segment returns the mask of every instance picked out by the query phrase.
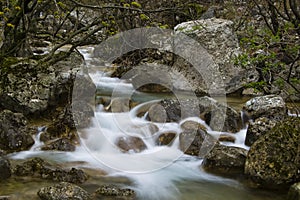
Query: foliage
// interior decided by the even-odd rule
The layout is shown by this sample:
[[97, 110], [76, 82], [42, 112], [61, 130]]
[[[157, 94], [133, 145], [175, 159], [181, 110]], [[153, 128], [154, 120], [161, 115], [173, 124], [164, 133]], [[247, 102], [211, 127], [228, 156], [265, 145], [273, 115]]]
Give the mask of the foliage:
[[283, 92], [287, 95], [300, 95], [300, 39], [300, 5], [299, 1], [293, 0], [287, 0], [283, 1], [275, 0], [262, 0], [264, 1], [251, 0], [248, 5], [248, 9], [244, 15], [243, 24], [239, 26], [241, 35], [241, 46], [245, 49], [245, 53], [241, 55], [235, 60], [237, 64], [244, 66], [254, 65], [260, 76], [259, 82], [248, 85], [248, 87], [253, 87], [265, 93]]
[[[200, 4], [189, 1], [184, 2], [177, 0], [150, 1], [142, 0], [137, 1], [127, 0], [103, 0], [99, 1], [95, 0], [55, 0], [0, 0], [0, 31], [1, 35], [0, 46], [0, 63], [3, 58], [12, 56], [23, 57], [33, 56], [34, 52], [33, 44], [37, 41], [48, 41], [51, 45], [50, 52], [42, 57], [41, 63], [48, 62], [52, 64], [68, 56], [80, 46], [99, 43], [106, 38], [119, 32], [139, 27], [149, 27], [153, 26], [163, 28], [171, 28], [182, 20], [196, 19], [203, 12], [203, 8]], [[61, 56], [54, 56], [61, 50], [59, 49], [68, 45], [68, 53]]]

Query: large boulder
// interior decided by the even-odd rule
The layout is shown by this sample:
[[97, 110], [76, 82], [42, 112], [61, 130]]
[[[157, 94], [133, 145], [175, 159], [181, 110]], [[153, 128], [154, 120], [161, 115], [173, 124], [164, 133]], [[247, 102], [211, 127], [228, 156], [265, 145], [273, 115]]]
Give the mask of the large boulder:
[[245, 111], [248, 112], [252, 119], [254, 120], [260, 117], [265, 117], [269, 119], [277, 120], [281, 120], [287, 117], [287, 110], [286, 105], [282, 97], [274, 95], [267, 95], [265, 96], [261, 96], [253, 98], [246, 102], [244, 108]]
[[207, 171], [212, 173], [219, 174], [227, 176], [232, 175], [236, 175], [243, 174], [244, 172], [244, 168], [247, 154], [247, 150], [237, 147], [233, 147], [221, 145], [216, 145], [204, 158], [202, 164], [203, 169]]
[[[217, 18], [210, 18], [208, 19], [203, 19], [181, 23], [174, 28], [176, 33], [183, 33], [198, 41], [212, 56], [213, 63], [211, 63], [210, 67], [219, 72], [221, 77], [217, 77], [222, 79], [225, 85], [225, 90], [226, 94], [233, 93], [238, 91], [243, 88], [245, 84], [258, 80], [258, 74], [254, 68], [245, 69], [239, 66], [234, 66], [233, 59], [241, 53], [237, 36], [233, 30], [233, 21]], [[174, 67], [180, 69], [182, 66], [182, 62], [177, 63], [179, 64], [174, 63]], [[202, 80], [199, 85], [199, 89], [206, 88]], [[202, 78], [197, 78], [196, 74], [190, 78], [194, 78], [196, 80]], [[205, 77], [206, 79], [210, 78]]]
[[51, 186], [47, 187], [44, 187], [39, 190], [37, 194], [41, 200], [71, 200], [69, 199], [76, 200], [87, 200], [91, 199], [91, 197], [89, 193], [80, 187], [76, 185], [69, 183], [65, 182], [61, 182], [61, 183]]
[[9, 160], [2, 157], [0, 157], [0, 179], [3, 180], [9, 178], [11, 175], [11, 166]]
[[300, 128], [300, 118], [289, 118], [275, 125], [275, 127], [259, 138], [251, 147], [248, 153], [245, 166], [245, 174], [249, 176], [250, 179], [260, 187], [274, 188], [286, 186], [296, 182], [300, 180], [300, 145], [299, 147], [300, 136], [299, 132]]
[[33, 114], [38, 115], [52, 106], [56, 105], [63, 102], [67, 102], [68, 98], [70, 98], [70, 93], [73, 81], [74, 75], [76, 71], [72, 71], [72, 68], [79, 67], [82, 63], [82, 59], [78, 56], [72, 54], [69, 58], [52, 66], [39, 65], [36, 60], [30, 59], [6, 58], [2, 63], [0, 70], [0, 98], [1, 100], [0, 105], [15, 112], [20, 112], [26, 115]]
[[32, 129], [27, 126], [27, 122], [24, 116], [20, 113], [14, 113], [8, 110], [4, 110], [0, 112], [0, 149], [10, 152], [20, 151], [29, 149], [34, 143], [34, 141], [32, 137], [32, 135], [36, 133], [36, 130]]

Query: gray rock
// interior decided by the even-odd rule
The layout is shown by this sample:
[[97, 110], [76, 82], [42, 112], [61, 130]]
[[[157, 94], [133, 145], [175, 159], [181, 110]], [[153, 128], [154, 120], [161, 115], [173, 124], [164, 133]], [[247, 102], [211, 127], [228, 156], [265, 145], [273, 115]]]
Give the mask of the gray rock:
[[258, 187], [269, 188], [280, 188], [285, 187], [300, 181], [300, 150], [299, 143], [300, 137], [299, 133], [300, 127], [300, 118], [292, 117], [282, 121], [282, 122], [276, 124], [275, 127], [262, 136], [251, 146], [247, 156], [245, 167], [245, 174], [249, 176], [250, 180], [257, 184]]
[[11, 175], [11, 166], [9, 160], [2, 157], [0, 157], [0, 179], [3, 180], [9, 178]]
[[72, 71], [72, 68], [78, 67], [82, 64], [82, 60], [78, 56], [72, 55], [67, 60], [59, 62], [53, 66], [46, 66], [38, 65], [37, 61], [28, 59], [27, 60], [9, 59], [5, 60], [0, 70], [1, 77], [0, 80], [0, 98], [1, 100], [0, 105], [5, 108], [13, 111], [22, 113], [25, 115], [39, 115], [50, 107], [58, 104], [67, 102], [68, 98], [72, 95], [70, 94], [74, 76], [76, 70]]
[[296, 183], [292, 185], [289, 190], [288, 195], [288, 200], [300, 200], [300, 183]]
[[260, 137], [268, 132], [276, 125], [276, 121], [275, 120], [271, 120], [265, 117], [259, 117], [261, 118], [257, 118], [254, 122], [249, 124], [247, 131], [245, 140], [245, 144], [248, 146], [250, 146]]
[[[199, 42], [212, 56], [214, 62], [209, 65], [212, 69], [214, 71], [220, 72], [220, 74], [215, 74], [215, 76], [221, 76], [219, 77], [205, 77], [206, 84], [202, 78], [198, 78], [197, 73], [193, 76], [196, 82], [198, 82], [198, 89], [208, 93], [208, 89], [217, 90], [216, 87], [220, 87], [220, 84], [214, 84], [214, 80], [221, 80], [224, 82], [224, 86], [226, 94], [233, 93], [238, 91], [243, 88], [245, 84], [258, 80], [258, 74], [253, 67], [249, 67], [249, 69], [245, 69], [240, 66], [235, 66], [233, 62], [233, 58], [241, 53], [238, 40], [236, 35], [233, 31], [233, 22], [229, 20], [222, 19], [216, 18], [211, 18], [207, 19], [202, 19], [194, 21], [185, 22], [178, 25], [174, 28], [177, 33], [183, 33], [193, 38]], [[181, 64], [180, 65], [174, 64], [177, 69], [183, 68]], [[186, 70], [186, 67], [181, 70]]]
[[155, 104], [151, 106], [148, 111], [147, 119], [153, 122], [165, 123], [167, 120], [167, 115], [166, 111], [162, 105], [158, 104]]
[[274, 95], [265, 95], [267, 96], [262, 96], [253, 98], [246, 102], [244, 108], [251, 116], [253, 120], [254, 120], [260, 117], [265, 117], [269, 119], [280, 120], [284, 119], [287, 115], [287, 110], [286, 105], [282, 97]]
[[236, 175], [243, 174], [247, 154], [247, 150], [237, 147], [233, 147], [220, 145], [216, 145], [204, 158], [202, 163], [202, 167], [207, 171], [212, 173], [219, 174], [227, 176], [232, 175]]
[[0, 112], [0, 149], [10, 152], [20, 151], [29, 149], [34, 143], [34, 141], [31, 135], [36, 133], [36, 130], [32, 129], [27, 126], [27, 122], [24, 116], [20, 113], [14, 113], [8, 110], [4, 110]]
[[90, 194], [86, 191], [80, 187], [76, 185], [69, 183], [65, 182], [61, 182], [61, 183], [51, 186], [42, 188], [37, 193], [41, 200], [71, 200], [69, 199], [76, 200], [87, 200], [91, 199]]
[[207, 130], [197, 129], [199, 130], [186, 130], [179, 134], [179, 144], [180, 150], [189, 155], [196, 156], [202, 158], [209, 153], [212, 148], [219, 142], [205, 131]]

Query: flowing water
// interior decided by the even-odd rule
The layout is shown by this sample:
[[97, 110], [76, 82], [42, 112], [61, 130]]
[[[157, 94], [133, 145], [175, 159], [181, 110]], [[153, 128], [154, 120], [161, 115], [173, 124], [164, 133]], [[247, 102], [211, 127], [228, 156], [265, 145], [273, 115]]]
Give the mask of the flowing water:
[[[285, 199], [283, 194], [277, 194], [273, 192], [254, 190], [248, 188], [238, 181], [209, 174], [201, 169], [201, 164], [202, 160], [191, 156], [185, 155], [179, 149], [179, 142], [178, 135], [181, 131], [180, 126], [186, 119], [178, 123], [154, 123], [160, 130], [154, 134], [149, 130], [150, 122], [143, 117], [138, 116], [139, 110], [146, 106], [150, 105], [162, 96], [156, 94], [148, 95], [136, 92], [136, 98], [144, 103], [138, 105], [128, 112], [120, 113], [112, 113], [104, 111], [103, 105], [99, 105], [94, 109], [96, 110], [92, 125], [88, 128], [78, 131], [81, 139], [81, 145], [77, 147], [75, 152], [49, 152], [40, 151], [39, 146], [43, 144], [39, 141], [39, 134], [35, 137], [36, 143], [30, 150], [17, 153], [11, 155], [11, 159], [23, 159], [33, 157], [41, 157], [48, 160], [66, 164], [70, 163], [77, 167], [92, 169], [91, 176], [87, 183], [82, 186], [88, 190], [91, 190], [92, 185], [110, 182], [120, 184], [133, 189], [137, 192], [137, 199], [152, 199], [205, 200], [281, 200]], [[103, 72], [94, 70], [91, 76], [97, 86], [98, 91], [105, 91], [100, 95], [109, 95], [114, 87], [121, 87], [124, 93], [132, 91], [132, 87], [129, 83], [116, 79], [106, 77]], [[147, 147], [147, 149], [139, 153], [132, 152], [124, 153], [119, 150], [115, 144], [117, 137], [137, 136], [142, 138]], [[10, 195], [16, 193], [16, 191], [22, 191], [19, 195], [13, 196], [17, 199], [24, 199], [31, 195], [44, 185], [48, 185], [51, 183], [32, 183], [28, 185], [23, 185], [23, 191], [20, 185], [12, 190], [7, 189], [13, 184], [13, 180], [9, 180], [7, 184], [1, 186], [0, 195]], [[170, 146], [157, 146], [156, 141], [159, 134], [165, 132], [171, 132], [178, 133], [175, 140]], [[235, 143], [223, 143], [227, 145], [237, 146], [248, 149], [244, 144], [246, 129], [242, 129], [239, 133], [233, 134], [227, 133], [236, 138]], [[199, 118], [188, 118], [202, 124], [207, 127], [209, 133], [214, 136], [218, 136], [220, 133], [213, 131]], [[246, 100], [239, 100], [238, 103], [233, 101], [233, 106], [238, 107]], [[91, 59], [87, 53], [85, 53], [87, 60]], [[129, 180], [124, 184], [121, 180]], [[101, 175], [97, 177], [98, 170]], [[104, 171], [106, 175], [100, 173]], [[29, 197], [34, 199], [37, 197]]]

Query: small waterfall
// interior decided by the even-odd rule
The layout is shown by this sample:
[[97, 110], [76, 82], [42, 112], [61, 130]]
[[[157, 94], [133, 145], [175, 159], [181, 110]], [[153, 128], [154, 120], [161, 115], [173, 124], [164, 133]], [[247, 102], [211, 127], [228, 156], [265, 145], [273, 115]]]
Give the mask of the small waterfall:
[[34, 144], [30, 149], [29, 151], [32, 151], [39, 150], [39, 146], [40, 148], [44, 143], [45, 142], [40, 141], [40, 137], [42, 133], [46, 130], [46, 126], [41, 126], [43, 127], [38, 127], [37, 129], [37, 133], [34, 138]]

